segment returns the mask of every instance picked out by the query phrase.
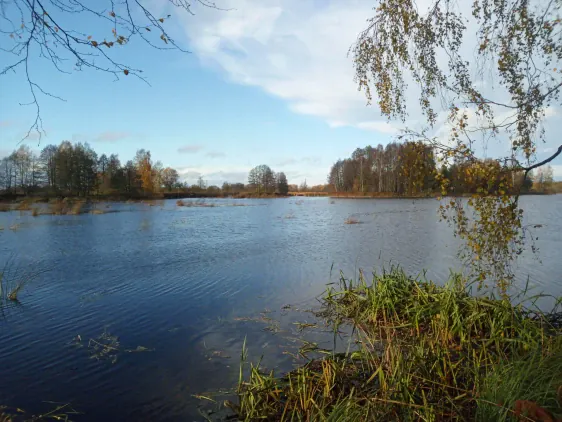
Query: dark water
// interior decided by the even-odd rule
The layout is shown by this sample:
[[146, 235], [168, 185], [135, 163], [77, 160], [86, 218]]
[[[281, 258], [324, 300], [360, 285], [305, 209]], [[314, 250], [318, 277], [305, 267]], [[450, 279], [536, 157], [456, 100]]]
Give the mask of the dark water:
[[[19, 267], [50, 268], [20, 294], [21, 305], [4, 309], [0, 321], [0, 403], [37, 413], [54, 408], [48, 401], [70, 403], [84, 414], [73, 420], [204, 420], [198, 409], [211, 402], [193, 396], [234, 386], [237, 380], [239, 356], [245, 338], [252, 359], [265, 354], [264, 365], [287, 371], [294, 362], [284, 349], [298, 333], [294, 322], [311, 319], [306, 313], [282, 309], [288, 303], [302, 310], [315, 305], [315, 298], [342, 269], [351, 278], [360, 268], [367, 271], [394, 262], [413, 274], [427, 268], [429, 277], [442, 281], [457, 264], [455, 257], [457, 243], [446, 224], [438, 222], [435, 200], [331, 200], [324, 198], [267, 200], [216, 200], [214, 208], [176, 208], [174, 200], [155, 207], [139, 204], [112, 204], [105, 215], [31, 217], [18, 212], [0, 213], [0, 265], [14, 253]], [[558, 295], [562, 294], [562, 195], [522, 198], [529, 223], [544, 225], [536, 231], [541, 263], [528, 252], [519, 259], [518, 284], [527, 280], [539, 290]], [[119, 336], [119, 344], [97, 360], [89, 338], [108, 343], [99, 335]], [[267, 330], [271, 323], [245, 321], [239, 317], [260, 315], [280, 320], [278, 334]], [[363, 224], [345, 225], [344, 220], [352, 215]], [[330, 338], [320, 338], [324, 347], [330, 346]], [[16, 232], [8, 228], [18, 223]]]

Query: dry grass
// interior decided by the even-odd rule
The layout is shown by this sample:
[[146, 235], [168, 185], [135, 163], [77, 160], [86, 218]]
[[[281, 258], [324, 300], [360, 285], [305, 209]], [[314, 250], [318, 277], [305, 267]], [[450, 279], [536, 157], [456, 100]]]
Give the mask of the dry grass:
[[83, 208], [85, 204], [85, 201], [77, 201], [71, 205], [70, 210], [66, 213], [73, 215], [78, 215], [82, 213], [83, 212]]
[[350, 217], [346, 219], [344, 223], [347, 224], [360, 224], [361, 222], [361, 221], [353, 217]]
[[66, 212], [66, 206], [64, 202], [60, 200], [56, 200], [54, 201], [50, 201], [49, 204], [49, 212], [54, 215], [64, 215]]
[[31, 265], [21, 266], [17, 263], [17, 259], [16, 255], [12, 253], [5, 262], [2, 268], [0, 268], [0, 306], [4, 305], [7, 301], [18, 301], [18, 295], [24, 287], [45, 272], [49, 271], [50, 268], [37, 270], [38, 265]]
[[32, 210], [32, 214], [30, 214], [34, 217], [38, 217], [40, 215], [40, 211], [38, 207], [33, 207]]
[[147, 201], [147, 204], [151, 207], [158, 206], [163, 207], [165, 203], [164, 200], [159, 199], [157, 200], [151, 200]]
[[8, 212], [12, 210], [12, 206], [9, 204], [4, 203], [0, 203], [0, 212]]
[[104, 214], [104, 211], [100, 209], [94, 209], [89, 212], [92, 214], [99, 215]]
[[215, 207], [218, 205], [210, 203], [209, 203], [203, 200], [191, 201], [184, 201], [180, 199], [180, 200], [176, 201], [176, 205], [182, 207]]
[[20, 211], [27, 211], [31, 209], [30, 204], [31, 206], [31, 201], [28, 200], [28, 199], [24, 199], [26, 200], [22, 200], [17, 206], [16, 209]]

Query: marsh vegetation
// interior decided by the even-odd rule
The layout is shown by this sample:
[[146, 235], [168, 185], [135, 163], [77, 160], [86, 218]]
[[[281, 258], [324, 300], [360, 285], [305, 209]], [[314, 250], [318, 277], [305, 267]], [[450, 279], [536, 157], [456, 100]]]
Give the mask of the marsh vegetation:
[[[242, 420], [450, 420], [509, 421], [516, 417], [547, 421], [562, 416], [562, 314], [557, 306], [549, 315], [502, 298], [472, 296], [461, 276], [453, 275], [443, 287], [429, 281], [410, 277], [396, 267], [389, 271], [375, 275], [369, 284], [362, 275], [356, 282], [341, 277], [338, 287], [330, 287], [324, 295], [317, 315], [330, 324], [335, 334], [342, 325], [352, 326], [354, 334], [347, 353], [333, 353], [321, 359], [316, 359], [284, 375], [269, 371], [264, 373], [260, 365], [246, 362], [244, 350], [238, 391], [239, 405], [229, 404]], [[552, 419], [536, 419], [537, 415], [547, 415]]]

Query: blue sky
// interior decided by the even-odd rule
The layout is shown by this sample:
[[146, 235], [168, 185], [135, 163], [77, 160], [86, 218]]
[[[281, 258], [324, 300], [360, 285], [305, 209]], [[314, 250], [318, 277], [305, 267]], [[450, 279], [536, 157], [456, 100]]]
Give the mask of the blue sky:
[[[274, 170], [286, 172], [290, 183], [299, 183], [306, 179], [309, 184], [324, 183], [331, 164], [337, 159], [349, 156], [356, 147], [388, 143], [400, 125], [387, 123], [375, 107], [369, 107], [353, 81], [352, 61], [347, 56], [348, 49], [369, 16], [374, 2], [365, 0], [304, 2], [295, 0], [217, 0], [218, 5], [237, 8], [228, 12], [195, 8], [196, 16], [175, 12], [167, 26], [180, 44], [190, 49], [192, 54], [151, 49], [138, 41], [114, 51], [120, 61], [142, 70], [150, 85], [130, 75], [115, 82], [113, 76], [87, 70], [66, 75], [58, 72], [45, 60], [34, 58], [31, 62], [31, 75], [40, 86], [66, 101], [62, 101], [39, 95], [43, 123], [47, 136], [39, 140], [34, 136], [27, 142], [36, 149], [65, 140], [89, 142], [98, 153], [118, 153], [122, 161], [131, 159], [139, 147], [151, 150], [154, 159], [179, 169], [182, 176], [194, 181], [200, 174], [212, 184], [245, 181], [248, 170], [259, 164], [269, 164]], [[0, 77], [0, 156], [15, 148], [36, 115], [34, 107], [18, 105], [30, 101], [29, 89], [21, 71]], [[100, 32], [99, 22], [93, 19], [85, 19], [79, 24]], [[0, 53], [0, 69], [14, 59]], [[562, 177], [561, 160], [554, 165], [556, 176]], [[547, 154], [552, 144], [539, 149], [539, 154]], [[164, 0], [151, 0], [157, 11]]]

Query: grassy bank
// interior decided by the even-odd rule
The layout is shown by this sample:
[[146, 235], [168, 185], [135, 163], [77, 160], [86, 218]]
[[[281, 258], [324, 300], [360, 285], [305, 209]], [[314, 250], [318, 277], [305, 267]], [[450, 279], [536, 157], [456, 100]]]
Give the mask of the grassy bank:
[[499, 421], [503, 420], [556, 421], [562, 416], [562, 343], [561, 314], [543, 314], [502, 299], [470, 296], [461, 277], [453, 276], [443, 288], [424, 280], [410, 278], [398, 268], [374, 277], [371, 284], [362, 278], [356, 283], [342, 278], [338, 287], [329, 289], [324, 296], [319, 316], [326, 319], [336, 332], [343, 323], [354, 327], [354, 340], [349, 352], [315, 360], [281, 377], [271, 372], [263, 373], [257, 365], [243, 368], [238, 388], [239, 404], [232, 405], [241, 420], [391, 420], [395, 421], [422, 420], [426, 421], [459, 420]]

